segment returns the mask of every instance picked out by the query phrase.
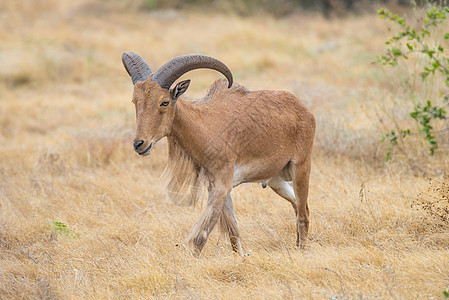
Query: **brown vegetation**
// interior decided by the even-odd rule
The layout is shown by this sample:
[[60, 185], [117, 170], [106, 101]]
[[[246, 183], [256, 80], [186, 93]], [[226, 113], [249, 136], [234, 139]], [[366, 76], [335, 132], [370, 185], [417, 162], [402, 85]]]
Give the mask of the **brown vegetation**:
[[[429, 158], [425, 147], [414, 141], [388, 163], [383, 162], [384, 146], [378, 143], [385, 127], [398, 120], [387, 117], [396, 108], [395, 119], [407, 116], [392, 99], [402, 78], [372, 63], [376, 54], [382, 51], [387, 25], [374, 15], [327, 21], [320, 16], [296, 14], [284, 19], [261, 17], [242, 18], [236, 16], [166, 11], [140, 12], [106, 1], [21, 1], [7, 0], [0, 3], [0, 260], [0, 298], [146, 298], [150, 297], [239, 298], [439, 298], [448, 287], [449, 243], [447, 220], [441, 218], [445, 202], [437, 202], [438, 210], [427, 209], [426, 202], [435, 202], [436, 197], [447, 199], [448, 144], [443, 142], [433, 158]], [[138, 52], [156, 67], [175, 56], [186, 53], [204, 53], [223, 60], [233, 72], [235, 81], [253, 89], [289, 90], [301, 98], [317, 118], [316, 145], [312, 165], [309, 200], [311, 211], [309, 245], [304, 252], [295, 247], [295, 218], [289, 203], [270, 191], [254, 184], [238, 187], [232, 194], [242, 236], [243, 258], [234, 254], [226, 239], [214, 230], [200, 260], [193, 258], [185, 247], [185, 237], [202, 210], [175, 206], [169, 201], [160, 177], [166, 162], [167, 149], [161, 142], [147, 158], [137, 157], [132, 148], [135, 125], [135, 112], [131, 102], [132, 86], [120, 60], [121, 54], [129, 50]], [[211, 71], [194, 71], [182, 77], [193, 79], [187, 95], [200, 98], [219, 75]]]

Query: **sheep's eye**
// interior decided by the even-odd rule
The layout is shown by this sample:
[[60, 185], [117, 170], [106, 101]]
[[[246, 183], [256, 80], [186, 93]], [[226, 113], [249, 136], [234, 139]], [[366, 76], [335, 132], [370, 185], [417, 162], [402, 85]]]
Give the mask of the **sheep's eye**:
[[169, 105], [169, 101], [164, 101], [159, 105], [162, 107], [168, 106]]

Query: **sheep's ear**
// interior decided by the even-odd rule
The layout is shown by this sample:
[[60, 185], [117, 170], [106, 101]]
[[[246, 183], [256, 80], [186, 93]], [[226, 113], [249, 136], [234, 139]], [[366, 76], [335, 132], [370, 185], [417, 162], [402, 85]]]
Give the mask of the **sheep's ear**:
[[174, 102], [184, 93], [185, 93], [189, 86], [190, 82], [190, 80], [186, 80], [178, 83], [176, 85], [170, 92], [171, 97]]

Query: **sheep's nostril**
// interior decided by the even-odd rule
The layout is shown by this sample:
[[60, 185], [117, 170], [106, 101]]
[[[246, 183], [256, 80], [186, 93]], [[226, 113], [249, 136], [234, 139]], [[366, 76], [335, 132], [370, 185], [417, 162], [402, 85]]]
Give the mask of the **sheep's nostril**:
[[144, 145], [144, 141], [142, 140], [138, 141], [134, 141], [133, 144], [135, 150], [137, 150], [143, 143]]

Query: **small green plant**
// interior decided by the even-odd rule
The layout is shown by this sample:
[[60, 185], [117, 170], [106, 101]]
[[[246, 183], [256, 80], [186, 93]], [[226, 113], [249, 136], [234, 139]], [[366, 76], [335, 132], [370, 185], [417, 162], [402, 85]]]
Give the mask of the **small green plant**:
[[158, 4], [158, 0], [143, 0], [144, 4], [147, 9], [151, 10], [156, 8]]
[[[423, 19], [418, 19], [415, 26], [410, 25], [408, 20], [402, 18], [386, 9], [379, 9], [378, 13], [380, 17], [396, 23], [399, 28], [398, 33], [386, 41], [387, 49], [386, 53], [377, 57], [379, 62], [388, 66], [397, 67], [401, 61], [407, 60], [414, 55], [419, 68], [409, 70], [411, 78], [410, 82], [416, 82], [416, 77], [420, 78], [422, 85], [408, 86], [408, 95], [413, 102], [414, 110], [408, 114], [418, 124], [418, 132], [414, 132], [410, 129], [398, 129], [399, 133], [391, 129], [382, 139], [382, 142], [389, 141], [389, 146], [384, 160], [390, 160], [394, 146], [398, 146], [398, 140], [402, 140], [411, 135], [420, 134], [429, 144], [430, 155], [434, 155], [438, 145], [434, 135], [434, 124], [436, 120], [444, 120], [448, 116], [445, 109], [448, 105], [449, 93], [449, 55], [445, 50], [449, 36], [449, 32], [441, 35], [441, 31], [447, 28], [447, 15], [449, 11], [447, 7], [442, 8], [432, 5], [427, 10]], [[429, 92], [429, 86], [433, 87], [442, 76], [444, 87], [435, 87], [439, 92]]]
[[79, 237], [79, 235], [73, 231], [68, 228], [67, 225], [62, 222], [58, 221], [53, 221], [52, 220], [51, 225], [54, 231], [59, 233], [69, 238], [78, 239]]

